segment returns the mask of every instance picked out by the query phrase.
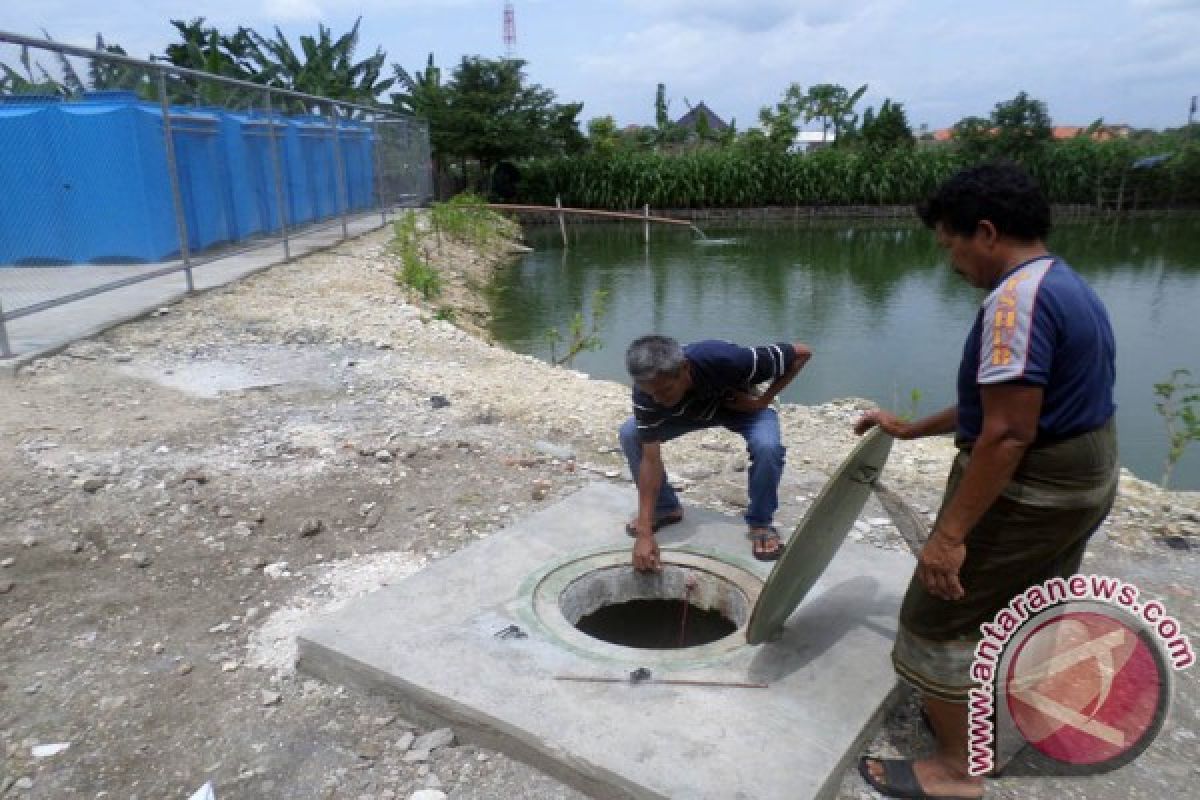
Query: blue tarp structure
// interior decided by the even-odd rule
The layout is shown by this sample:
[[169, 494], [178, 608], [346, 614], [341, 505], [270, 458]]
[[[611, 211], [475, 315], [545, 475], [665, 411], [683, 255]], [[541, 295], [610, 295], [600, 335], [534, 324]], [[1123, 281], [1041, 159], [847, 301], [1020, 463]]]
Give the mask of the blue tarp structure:
[[[134, 92], [93, 92], [72, 103], [48, 96], [0, 96], [0, 230], [0, 264], [29, 266], [98, 263], [156, 262], [179, 257], [180, 251], [160, 105], [140, 100]], [[374, 206], [374, 138], [367, 124], [341, 120], [336, 133], [327, 119], [227, 111], [223, 109], [172, 107], [170, 121], [189, 250], [195, 252], [280, 231], [281, 225], [297, 226], [334, 217], [349, 209], [366, 209]], [[284, 212], [282, 220], [275, 178], [277, 161], [283, 173]], [[347, 186], [340, 188], [336, 158], [340, 152]], [[272, 153], [271, 134], [276, 136], [276, 153]]]

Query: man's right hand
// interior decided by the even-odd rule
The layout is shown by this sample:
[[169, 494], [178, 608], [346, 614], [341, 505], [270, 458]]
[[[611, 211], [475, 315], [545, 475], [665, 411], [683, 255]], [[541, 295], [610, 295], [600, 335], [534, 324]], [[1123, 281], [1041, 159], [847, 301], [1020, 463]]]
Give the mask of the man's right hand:
[[854, 426], [854, 432], [859, 435], [866, 433], [873, 427], [877, 426], [890, 435], [900, 440], [912, 438], [911, 426], [897, 416], [881, 409], [874, 409], [863, 414], [856, 422]]
[[648, 530], [644, 532], [640, 526], [633, 550], [633, 565], [636, 570], [644, 572], [661, 572], [660, 550], [652, 531]]

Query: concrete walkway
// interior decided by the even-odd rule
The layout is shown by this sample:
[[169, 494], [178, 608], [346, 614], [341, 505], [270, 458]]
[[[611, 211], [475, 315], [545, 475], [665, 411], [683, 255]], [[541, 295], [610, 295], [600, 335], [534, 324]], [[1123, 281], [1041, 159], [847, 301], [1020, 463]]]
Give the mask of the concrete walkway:
[[[188, 294], [183, 269], [60, 305], [4, 323], [12, 356], [0, 358], [0, 373], [13, 373], [31, 360], [58, 351], [75, 341], [89, 337], [177, 301]], [[154, 264], [56, 267], [0, 267], [0, 303], [6, 313], [161, 269], [182, 266], [181, 260]], [[274, 242], [192, 267], [193, 281], [197, 292], [219, 287], [285, 261], [283, 242]], [[337, 244], [343, 239], [340, 220], [320, 229], [302, 232], [289, 238], [290, 255], [294, 258]], [[379, 211], [352, 217], [347, 222], [348, 233], [353, 237], [380, 228], [384, 222]]]

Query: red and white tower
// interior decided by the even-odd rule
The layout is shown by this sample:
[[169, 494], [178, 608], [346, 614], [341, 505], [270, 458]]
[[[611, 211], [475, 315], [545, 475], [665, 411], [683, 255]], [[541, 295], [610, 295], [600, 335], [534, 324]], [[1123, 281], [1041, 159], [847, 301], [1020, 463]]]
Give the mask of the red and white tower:
[[510, 59], [514, 57], [516, 44], [516, 36], [515, 13], [513, 2], [505, 2], [503, 14], [503, 39], [505, 47], [506, 57]]

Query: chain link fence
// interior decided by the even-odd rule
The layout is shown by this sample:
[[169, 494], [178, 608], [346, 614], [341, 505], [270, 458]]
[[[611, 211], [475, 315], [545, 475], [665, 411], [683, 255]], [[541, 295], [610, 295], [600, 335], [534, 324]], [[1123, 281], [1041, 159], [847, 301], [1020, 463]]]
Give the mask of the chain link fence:
[[247, 254], [281, 261], [384, 224], [394, 209], [424, 205], [432, 194], [428, 128], [420, 120], [378, 109], [253, 84], [162, 64], [0, 32], [0, 359], [14, 356], [10, 333], [13, 323], [82, 299], [176, 274], [189, 292], [195, 289], [201, 265], [230, 263]]

